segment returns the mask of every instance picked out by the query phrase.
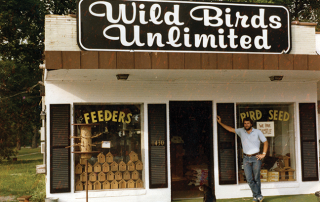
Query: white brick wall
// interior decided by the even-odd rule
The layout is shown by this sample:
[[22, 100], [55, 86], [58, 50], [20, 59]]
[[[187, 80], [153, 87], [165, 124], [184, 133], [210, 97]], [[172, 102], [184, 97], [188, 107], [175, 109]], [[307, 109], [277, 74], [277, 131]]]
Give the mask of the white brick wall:
[[307, 54], [314, 55], [316, 54], [316, 50], [315, 31], [315, 26], [291, 25], [292, 33], [292, 48], [290, 54]]
[[[45, 51], [80, 51], [77, 42], [77, 22], [76, 18], [69, 16], [47, 15], [45, 21]], [[315, 27], [313, 26], [292, 25], [292, 48], [290, 54], [309, 54], [313, 55], [316, 54]]]
[[45, 19], [45, 50], [48, 51], [80, 51], [80, 48], [78, 47], [77, 40], [77, 29], [76, 25], [77, 23], [77, 19], [73, 17], [69, 16], [53, 15], [47, 15]]
[[316, 36], [316, 40], [315, 38], [316, 42], [316, 50], [317, 54], [319, 54], [320, 56], [320, 33], [317, 33]]

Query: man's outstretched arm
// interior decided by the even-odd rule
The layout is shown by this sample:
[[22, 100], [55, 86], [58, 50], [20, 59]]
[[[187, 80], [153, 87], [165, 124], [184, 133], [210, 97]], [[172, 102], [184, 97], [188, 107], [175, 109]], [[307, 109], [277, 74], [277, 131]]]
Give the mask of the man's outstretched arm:
[[217, 116], [217, 122], [224, 128], [228, 131], [234, 133], [235, 133], [235, 129], [222, 123], [221, 120], [220, 116]]

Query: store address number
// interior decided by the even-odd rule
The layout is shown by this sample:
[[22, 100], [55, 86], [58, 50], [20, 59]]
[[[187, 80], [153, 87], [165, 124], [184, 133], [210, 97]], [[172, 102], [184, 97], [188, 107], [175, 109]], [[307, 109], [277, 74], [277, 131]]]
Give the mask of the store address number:
[[165, 145], [165, 141], [163, 140], [155, 140], [157, 141], [152, 141], [151, 144], [153, 146], [164, 146]]

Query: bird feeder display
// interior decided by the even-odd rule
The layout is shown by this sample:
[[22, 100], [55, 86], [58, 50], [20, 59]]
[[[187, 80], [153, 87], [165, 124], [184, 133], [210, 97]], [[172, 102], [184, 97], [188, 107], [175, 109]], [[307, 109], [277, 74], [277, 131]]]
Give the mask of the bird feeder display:
[[119, 171], [126, 171], [126, 162], [125, 164], [122, 160], [119, 164]]
[[[75, 173], [76, 191], [81, 191], [85, 189], [85, 183], [88, 178], [88, 190], [121, 189], [132, 188], [143, 187], [143, 181], [140, 179], [143, 174], [143, 162], [141, 156], [141, 134], [140, 105], [116, 105], [108, 106], [90, 105], [78, 106], [75, 106], [75, 119], [76, 121], [74, 135], [70, 138], [74, 139], [73, 145], [75, 148]], [[84, 167], [87, 163], [87, 169]]]
[[105, 189], [110, 189], [111, 187], [111, 183], [108, 181], [104, 181], [102, 185], [102, 188]]
[[104, 172], [100, 172], [98, 175], [98, 181], [105, 181], [106, 179], [106, 174]]
[[128, 188], [135, 188], [135, 181], [131, 179], [127, 182]]
[[80, 180], [76, 182], [76, 191], [82, 191], [83, 189], [83, 184]]
[[126, 181], [122, 179], [119, 183], [119, 187], [120, 189], [123, 188], [127, 188], [127, 182]]
[[134, 171], [135, 169], [135, 165], [133, 161], [132, 163], [131, 159], [127, 164], [127, 169], [130, 171]]
[[96, 162], [93, 167], [94, 171], [94, 172], [98, 173], [96, 172], [101, 172], [102, 168], [101, 170], [101, 164], [98, 162]]
[[102, 171], [105, 172], [105, 173], [110, 171], [110, 167], [108, 163], [106, 161], [102, 166]]
[[100, 163], [104, 163], [106, 160], [106, 158], [104, 154], [102, 153], [100, 153], [97, 157], [98, 159], [99, 164]]

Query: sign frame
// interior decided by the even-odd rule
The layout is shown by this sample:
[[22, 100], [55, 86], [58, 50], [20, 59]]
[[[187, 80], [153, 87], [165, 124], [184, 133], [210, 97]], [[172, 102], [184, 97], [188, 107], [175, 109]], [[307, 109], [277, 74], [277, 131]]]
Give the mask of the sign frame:
[[[77, 31], [78, 45], [81, 50], [88, 51], [108, 51], [131, 52], [164, 52], [187, 53], [234, 53], [257, 54], [286, 54], [290, 52], [292, 47], [291, 28], [291, 16], [289, 10], [285, 7], [281, 5], [269, 4], [236, 3], [218, 2], [204, 2], [182, 1], [173, 1], [139, 0], [136, 1], [132, 0], [122, 1], [125, 2], [130, 2], [143, 4], [144, 3], [152, 3], [157, 4], [157, 3], [180, 4], [196, 4], [200, 7], [204, 7], [204, 5], [223, 6], [237, 6], [257, 8], [267, 8], [265, 9], [279, 8], [284, 9], [287, 13], [285, 21], [287, 24], [286, 33], [287, 40], [285, 40], [285, 44], [286, 48], [281, 51], [274, 51], [270, 52], [266, 51], [250, 51], [251, 49], [248, 51], [212, 50], [193, 50], [185, 49], [187, 50], [179, 49], [172, 49], [174, 50], [166, 49], [162, 49], [158, 47], [157, 49], [151, 49], [143, 48], [139, 49], [128, 47], [130, 48], [123, 48], [123, 46], [120, 48], [105, 48], [89, 47], [84, 44], [83, 37], [84, 35], [81, 30], [85, 30], [81, 12], [81, 7], [84, 1], [93, 1], [97, 2], [99, 0], [79, 0], [77, 7]], [[98, 2], [118, 2], [120, 1], [108, 0], [101, 0]], [[210, 44], [208, 39], [207, 46]], [[109, 36], [111, 38], [115, 38], [117, 37]], [[268, 43], [263, 47], [267, 47]], [[271, 45], [275, 46], [278, 44], [273, 44]], [[228, 38], [231, 35], [229, 32]], [[117, 38], [120, 40], [121, 36]], [[174, 10], [170, 13], [174, 13]], [[264, 37], [264, 34], [260, 37]], [[257, 43], [260, 43], [259, 39]], [[181, 34], [186, 34], [184, 33], [181, 32]], [[164, 41], [167, 43], [169, 41]], [[227, 38], [225, 35], [224, 38]], [[265, 42], [263, 41], [264, 46]], [[218, 43], [220, 43], [218, 39]], [[242, 50], [244, 49], [242, 46]], [[227, 11], [224, 12], [227, 13]], [[212, 38], [211, 41], [212, 44]]]
[[[262, 122], [256, 122], [257, 126], [257, 130], [258, 129], [263, 133], [265, 137], [275, 137], [275, 134], [274, 121], [266, 121]], [[268, 134], [267, 132], [266, 134], [264, 130], [269, 130]], [[266, 126], [267, 124], [268, 126], [268, 127]], [[262, 126], [264, 127], [261, 127]]]

